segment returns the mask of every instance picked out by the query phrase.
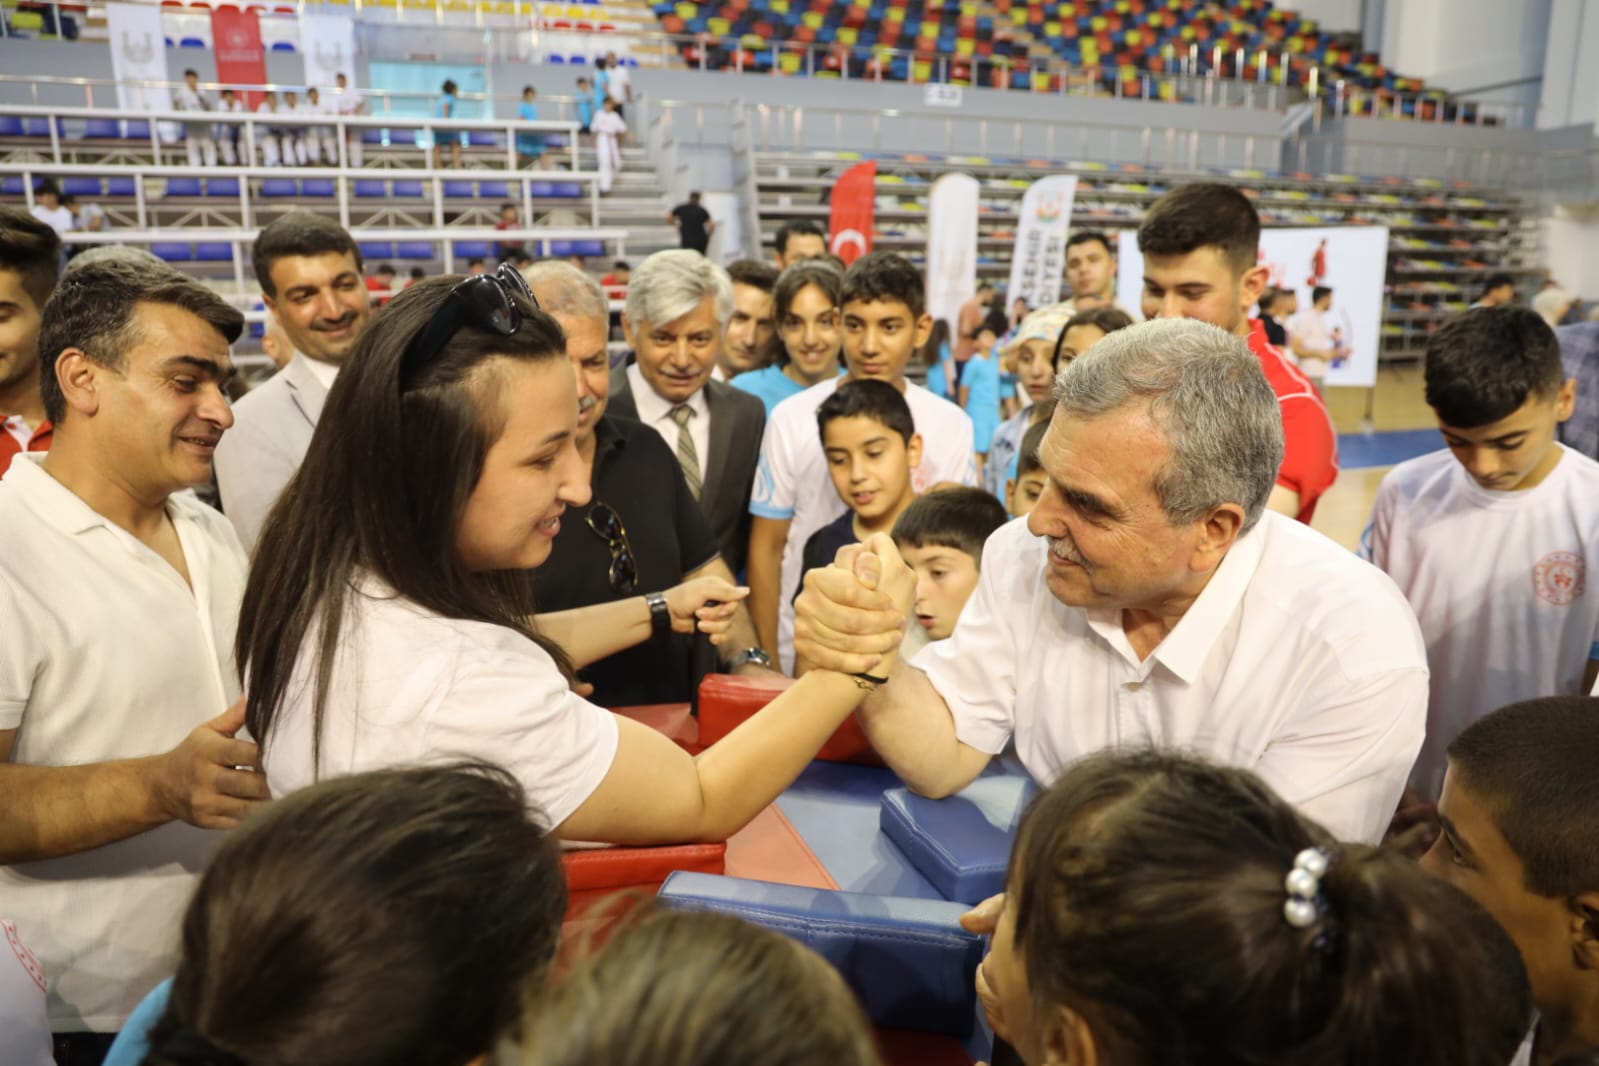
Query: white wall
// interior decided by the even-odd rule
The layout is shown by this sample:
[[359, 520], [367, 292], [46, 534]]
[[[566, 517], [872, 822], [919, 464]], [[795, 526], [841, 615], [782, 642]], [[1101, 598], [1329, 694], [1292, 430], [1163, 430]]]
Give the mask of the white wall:
[[1599, 119], [1599, 66], [1592, 63], [1592, 57], [1599, 46], [1599, 7], [1586, 0], [1553, 0], [1546, 47], [1545, 77], [1542, 89], [1540, 125], [1547, 127], [1588, 123]]
[[1478, 94], [1483, 87], [1543, 76], [1553, 5], [1560, 0], [1519, 0], [1513, 4], [1500, 0], [1387, 0], [1383, 16], [1382, 57], [1388, 68], [1403, 75], [1422, 78], [1431, 86], [1497, 101], [1538, 103], [1542, 88], [1535, 86]]
[[1302, 16], [1315, 19], [1322, 30], [1337, 33], [1362, 30], [1363, 0], [1288, 0], [1283, 6], [1298, 11]]
[[1589, 301], [1599, 300], [1599, 206], [1575, 209], [1557, 208], [1553, 216], [1543, 219], [1545, 260], [1551, 276], [1569, 291]]

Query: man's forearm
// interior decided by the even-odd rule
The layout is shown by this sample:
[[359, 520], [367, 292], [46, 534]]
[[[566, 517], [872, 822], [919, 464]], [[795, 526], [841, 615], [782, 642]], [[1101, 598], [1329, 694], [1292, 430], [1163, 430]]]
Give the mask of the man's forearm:
[[939, 799], [965, 787], [988, 760], [957, 740], [953, 717], [944, 699], [923, 672], [901, 660], [894, 665], [888, 684], [878, 688], [860, 706], [857, 716], [873, 746], [895, 773], [916, 793]]
[[79, 853], [137, 835], [172, 820], [160, 804], [155, 785], [162, 755], [87, 765], [58, 767], [0, 764], [0, 866]]

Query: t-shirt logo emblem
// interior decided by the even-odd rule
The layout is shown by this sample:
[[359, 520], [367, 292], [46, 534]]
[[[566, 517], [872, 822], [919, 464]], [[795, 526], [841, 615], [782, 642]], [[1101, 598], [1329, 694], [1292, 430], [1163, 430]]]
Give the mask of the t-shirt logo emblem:
[[1580, 554], [1563, 550], [1546, 555], [1535, 565], [1533, 575], [1535, 590], [1539, 598], [1555, 606], [1568, 606], [1585, 591], [1585, 558]]

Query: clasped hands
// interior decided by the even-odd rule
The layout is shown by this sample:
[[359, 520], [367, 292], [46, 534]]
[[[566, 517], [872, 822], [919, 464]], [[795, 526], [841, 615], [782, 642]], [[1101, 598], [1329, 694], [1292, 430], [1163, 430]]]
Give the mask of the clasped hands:
[[914, 609], [917, 577], [901, 557], [891, 537], [882, 533], [872, 535], [865, 543], [842, 547], [831, 566], [813, 569], [805, 575], [803, 590], [796, 601], [795, 654], [813, 667], [849, 674], [885, 675], [894, 661]]

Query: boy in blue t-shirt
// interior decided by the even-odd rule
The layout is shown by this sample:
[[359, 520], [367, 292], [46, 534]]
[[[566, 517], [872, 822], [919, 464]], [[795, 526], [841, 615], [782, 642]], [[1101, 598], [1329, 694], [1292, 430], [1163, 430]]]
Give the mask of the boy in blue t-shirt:
[[[546, 148], [545, 135], [534, 132], [518, 132], [516, 136], [516, 146], [519, 167], [537, 169], [541, 164]], [[537, 90], [530, 85], [523, 88], [522, 100], [518, 107], [518, 118], [525, 121], [539, 121], [539, 113], [535, 102]]]

